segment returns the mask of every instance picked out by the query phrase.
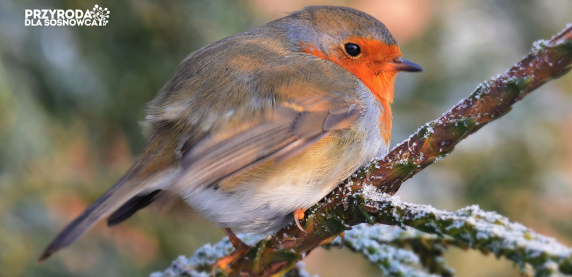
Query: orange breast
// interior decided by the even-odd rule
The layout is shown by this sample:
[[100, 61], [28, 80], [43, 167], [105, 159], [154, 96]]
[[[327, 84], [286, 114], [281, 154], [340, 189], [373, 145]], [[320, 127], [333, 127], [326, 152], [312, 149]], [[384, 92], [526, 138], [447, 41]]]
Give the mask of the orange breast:
[[347, 56], [341, 46], [333, 49], [327, 54], [311, 44], [300, 44], [301, 51], [323, 59], [329, 60], [341, 66], [352, 73], [362, 81], [371, 91], [383, 107], [383, 112], [379, 119], [380, 134], [386, 144], [389, 144], [391, 138], [392, 116], [390, 104], [393, 102], [394, 92], [394, 82], [398, 72], [379, 71], [383, 62], [390, 62], [401, 56], [400, 48], [396, 45], [389, 45], [380, 41], [363, 38], [348, 38], [348, 42], [354, 43], [360, 46], [361, 54], [354, 58]]

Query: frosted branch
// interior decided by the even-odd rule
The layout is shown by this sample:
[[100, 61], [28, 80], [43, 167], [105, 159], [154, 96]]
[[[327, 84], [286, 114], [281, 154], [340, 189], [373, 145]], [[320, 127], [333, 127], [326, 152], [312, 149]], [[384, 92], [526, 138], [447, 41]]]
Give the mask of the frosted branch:
[[558, 243], [555, 239], [538, 234], [532, 230], [518, 223], [511, 222], [505, 217], [493, 212], [487, 212], [474, 205], [452, 212], [438, 210], [428, 205], [413, 204], [401, 201], [399, 197], [375, 192], [376, 188], [370, 189], [366, 188], [363, 195], [369, 210], [373, 213], [377, 210], [377, 216], [381, 221], [402, 226], [409, 226], [430, 233], [449, 237], [466, 244], [471, 248], [480, 250], [485, 253], [493, 252], [497, 257], [504, 257], [516, 263], [524, 274], [534, 274], [538, 276], [547, 276], [557, 273], [572, 274], [572, 249]]

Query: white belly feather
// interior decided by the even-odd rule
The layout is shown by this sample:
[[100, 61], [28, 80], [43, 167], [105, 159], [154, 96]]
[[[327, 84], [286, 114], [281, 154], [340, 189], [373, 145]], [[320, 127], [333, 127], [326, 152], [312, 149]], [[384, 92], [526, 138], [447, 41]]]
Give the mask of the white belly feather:
[[339, 183], [347, 178], [359, 168], [377, 156], [384, 155], [389, 149], [380, 136], [379, 117], [382, 109], [369, 90], [365, 89], [362, 98], [371, 98], [363, 101], [366, 109], [360, 118], [348, 129], [332, 135], [351, 137], [352, 143], [342, 149], [335, 149], [338, 145], [332, 144], [325, 147], [311, 147], [298, 156], [276, 165], [276, 170], [272, 170], [271, 176], [267, 178], [247, 179], [233, 189], [223, 191], [212, 187], [201, 187], [191, 192], [187, 195], [182, 195], [188, 204], [202, 213], [204, 217], [224, 227], [228, 227], [239, 233], [263, 233], [277, 230], [292, 221], [292, 212], [297, 209], [311, 207], [329, 193]]

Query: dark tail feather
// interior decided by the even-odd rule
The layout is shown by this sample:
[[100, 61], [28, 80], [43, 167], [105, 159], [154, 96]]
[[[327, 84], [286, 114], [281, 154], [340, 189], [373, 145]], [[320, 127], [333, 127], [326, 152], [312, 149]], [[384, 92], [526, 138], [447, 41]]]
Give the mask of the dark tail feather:
[[61, 231], [57, 237], [50, 243], [40, 257], [38, 261], [41, 262], [47, 259], [54, 253], [61, 249], [70, 245], [74, 241], [90, 227], [105, 215], [101, 211], [100, 206], [108, 200], [111, 195], [111, 191], [108, 191], [91, 205], [80, 215]]
[[113, 213], [107, 220], [107, 226], [111, 227], [118, 224], [122, 222], [130, 217], [139, 210], [146, 207], [159, 197], [162, 191], [161, 190], [157, 190], [145, 195], [139, 195], [132, 198], [128, 201], [122, 206]]
[[130, 186], [128, 181], [129, 171], [124, 177], [109, 190], [106, 192], [60, 232], [56, 238], [50, 243], [40, 257], [38, 261], [41, 262], [47, 259], [54, 253], [63, 248], [67, 247], [86, 231], [94, 224], [123, 205], [136, 195], [141, 188], [134, 188]]
[[160, 193], [160, 190], [152, 189], [153, 183], [147, 183], [153, 181], [156, 172], [162, 172], [166, 169], [172, 167], [175, 163], [175, 155], [159, 155], [156, 153], [172, 153], [178, 144], [178, 140], [169, 140], [165, 141], [163, 134], [171, 134], [174, 127], [170, 124], [165, 124], [158, 127], [152, 136], [139, 161], [133, 165], [120, 181], [115, 184], [112, 188], [105, 193], [64, 229], [48, 246], [39, 259], [39, 262], [43, 261], [59, 250], [70, 245], [74, 241], [94, 224], [112, 213], [112, 215], [108, 222], [109, 225], [114, 225], [126, 219], [140, 209], [150, 204]]

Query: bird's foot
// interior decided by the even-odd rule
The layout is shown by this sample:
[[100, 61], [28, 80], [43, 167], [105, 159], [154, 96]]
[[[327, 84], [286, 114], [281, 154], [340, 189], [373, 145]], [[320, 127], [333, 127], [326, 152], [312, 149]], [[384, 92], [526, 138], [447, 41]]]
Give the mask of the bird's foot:
[[243, 242], [233, 233], [231, 229], [227, 228], [223, 228], [233, 246], [234, 246], [235, 250], [229, 254], [219, 259], [213, 264], [212, 269], [212, 276], [215, 277], [216, 275], [216, 269], [218, 268], [225, 273], [229, 273], [229, 269], [227, 269], [228, 265], [229, 265], [244, 254], [249, 251], [251, 247], [247, 245]]
[[344, 245], [345, 237], [345, 231], [343, 232], [338, 235], [341, 239], [341, 243], [340, 244], [339, 249], [342, 249]]
[[319, 243], [320, 246], [328, 244], [332, 242], [335, 238], [339, 236], [341, 238], [341, 242], [339, 248], [339, 249], [343, 248], [344, 242], [345, 231], [341, 233], [333, 236], [329, 238], [325, 239]]
[[305, 211], [308, 209], [302, 208], [294, 211], [294, 221], [297, 226], [302, 232], [307, 233], [307, 232], [301, 225], [299, 221], [299, 220], [303, 220], [305, 216]]

